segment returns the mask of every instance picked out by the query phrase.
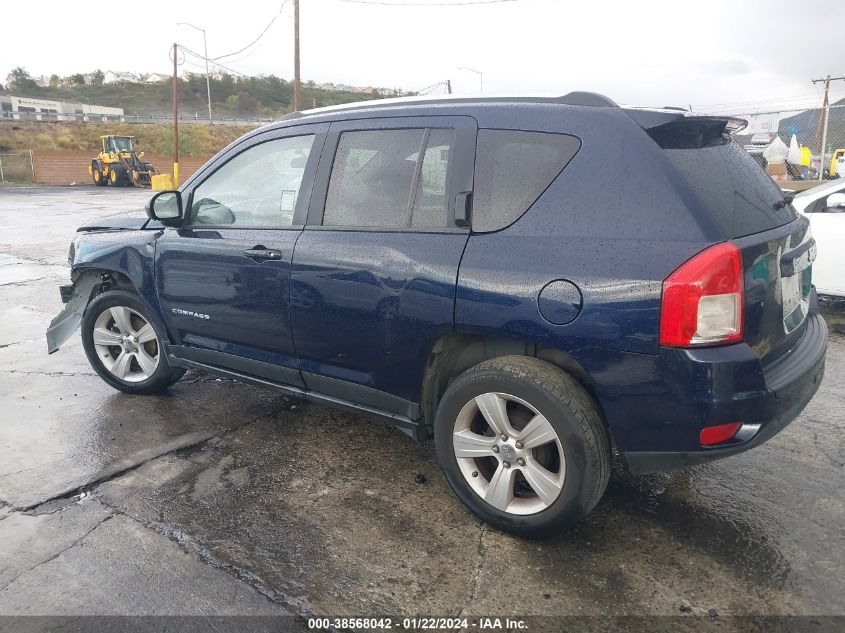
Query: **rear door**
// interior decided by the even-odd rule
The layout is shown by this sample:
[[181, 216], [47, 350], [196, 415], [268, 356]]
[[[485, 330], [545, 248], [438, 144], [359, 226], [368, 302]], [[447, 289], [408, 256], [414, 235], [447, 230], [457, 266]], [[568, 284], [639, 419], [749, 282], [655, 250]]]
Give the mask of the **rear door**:
[[156, 280], [163, 316], [174, 342], [171, 353], [187, 360], [226, 367], [284, 383], [302, 386], [292, 342], [289, 309], [290, 266], [294, 247], [306, 217], [312, 184], [327, 126], [301, 126], [272, 131], [252, 138], [216, 163], [183, 194], [187, 201], [184, 225], [178, 229], [167, 229], [156, 244]]
[[471, 191], [476, 125], [470, 117], [409, 117], [333, 122], [322, 154], [307, 224], [297, 243], [292, 265], [291, 292], [293, 336], [307, 388], [332, 396], [414, 418], [424, 366], [435, 340], [452, 331], [456, 275], [469, 230], [455, 225], [455, 209], [466, 202], [466, 193]]

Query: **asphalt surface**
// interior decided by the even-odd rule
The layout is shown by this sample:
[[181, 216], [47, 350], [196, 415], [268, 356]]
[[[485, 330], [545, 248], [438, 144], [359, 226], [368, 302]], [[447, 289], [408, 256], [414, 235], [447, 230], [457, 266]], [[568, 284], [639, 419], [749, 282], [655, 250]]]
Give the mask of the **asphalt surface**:
[[[55, 355], [47, 356], [44, 330], [61, 307], [57, 286], [67, 282], [66, 252], [75, 227], [90, 218], [142, 207], [149, 191], [80, 188], [0, 189], [0, 605], [0, 615], [227, 615], [378, 615], [383, 614], [628, 616], [845, 615], [845, 443], [845, 336], [832, 330], [825, 379], [817, 395], [797, 421], [765, 445], [740, 456], [680, 472], [634, 479], [617, 467], [602, 503], [573, 531], [545, 541], [525, 541], [491, 530], [470, 515], [451, 493], [437, 465], [432, 445], [416, 445], [399, 432], [346, 413], [290, 401], [272, 392], [191, 372], [163, 397], [131, 397], [112, 390], [88, 367], [78, 335]], [[845, 306], [825, 302], [825, 314], [834, 328], [845, 324]]]

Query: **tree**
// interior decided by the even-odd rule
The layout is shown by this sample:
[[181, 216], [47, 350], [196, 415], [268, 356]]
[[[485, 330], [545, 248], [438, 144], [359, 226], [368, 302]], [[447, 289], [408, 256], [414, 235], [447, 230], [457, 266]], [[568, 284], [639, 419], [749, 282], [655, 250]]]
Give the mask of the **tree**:
[[68, 83], [72, 85], [82, 85], [86, 82], [83, 74], [77, 73], [70, 76], [66, 78]]
[[14, 68], [10, 73], [12, 78], [8, 86], [10, 90], [21, 91], [36, 89], [37, 85], [26, 70], [22, 67], [19, 66]]
[[95, 86], [101, 86], [104, 84], [105, 74], [101, 69], [97, 69], [91, 74], [92, 80], [92, 84]]
[[60, 83], [60, 77], [56, 74], [52, 74], [50, 77], [49, 81], [49, 85], [52, 89], [53, 88], [59, 87]]
[[248, 92], [244, 91], [240, 91], [237, 96], [237, 114], [240, 116], [254, 116], [258, 110], [259, 104], [257, 100]]

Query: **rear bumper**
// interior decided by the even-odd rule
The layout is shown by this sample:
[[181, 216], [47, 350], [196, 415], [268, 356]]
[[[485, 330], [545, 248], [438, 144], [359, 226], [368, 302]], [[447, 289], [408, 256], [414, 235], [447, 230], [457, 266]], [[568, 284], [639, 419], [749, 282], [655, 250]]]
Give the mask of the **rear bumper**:
[[[690, 352], [687, 357], [692, 367], [682, 374], [710, 376], [711, 382], [702, 390], [700, 386], [696, 397], [698, 414], [687, 426], [687, 433], [678, 434], [679, 449], [621, 451], [622, 459], [632, 473], [639, 474], [676, 469], [730, 456], [760, 445], [778, 433], [797, 417], [818, 390], [824, 374], [828, 331], [824, 320], [817, 310], [808, 315], [807, 328], [800, 341], [790, 351], [776, 362], [766, 367], [757, 366], [762, 379], [761, 388], [741, 391], [739, 384], [733, 383], [734, 394], [719, 388], [718, 374], [727, 373], [734, 378], [751, 369], [747, 360], [737, 360], [738, 366], [732, 371], [722, 363], [715, 369], [718, 350], [709, 350], [703, 354]], [[699, 430], [705, 426], [733, 421], [760, 425], [759, 430], [750, 437], [713, 447], [701, 447], [697, 441]]]

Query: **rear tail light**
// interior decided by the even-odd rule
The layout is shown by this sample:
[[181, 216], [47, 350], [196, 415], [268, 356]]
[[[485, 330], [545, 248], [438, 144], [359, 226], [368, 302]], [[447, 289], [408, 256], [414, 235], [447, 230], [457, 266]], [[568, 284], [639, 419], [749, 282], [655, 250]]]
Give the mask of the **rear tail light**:
[[687, 347], [721, 345], [743, 340], [744, 302], [742, 261], [739, 249], [732, 242], [725, 242], [706, 249], [682, 265], [663, 282], [659, 341], [661, 346], [676, 347]]
[[704, 446], [711, 446], [721, 444], [734, 438], [742, 425], [741, 422], [730, 423], [705, 427], [700, 432], [700, 443]]

